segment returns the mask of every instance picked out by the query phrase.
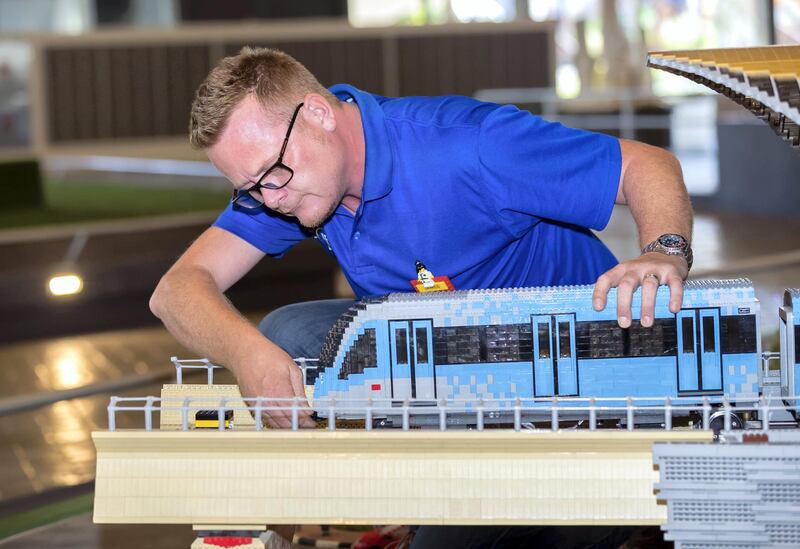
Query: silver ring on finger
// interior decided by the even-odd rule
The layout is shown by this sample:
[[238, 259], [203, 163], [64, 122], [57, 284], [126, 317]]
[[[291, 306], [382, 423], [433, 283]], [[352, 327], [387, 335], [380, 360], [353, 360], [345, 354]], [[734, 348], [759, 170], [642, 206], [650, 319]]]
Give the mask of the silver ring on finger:
[[646, 274], [645, 274], [642, 280], [642, 282], [643, 282], [649, 278], [651, 278], [655, 279], [658, 284], [660, 285], [660, 279], [658, 275], [654, 273], [648, 273]]

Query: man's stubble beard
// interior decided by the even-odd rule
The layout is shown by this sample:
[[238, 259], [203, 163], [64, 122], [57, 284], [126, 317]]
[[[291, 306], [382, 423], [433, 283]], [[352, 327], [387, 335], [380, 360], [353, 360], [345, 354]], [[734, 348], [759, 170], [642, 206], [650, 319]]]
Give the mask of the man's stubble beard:
[[324, 216], [317, 218], [312, 219], [307, 222], [298, 219], [301, 225], [307, 229], [314, 230], [322, 226], [325, 221], [334, 213], [338, 206], [342, 202], [340, 197], [339, 200], [331, 204], [328, 209]]

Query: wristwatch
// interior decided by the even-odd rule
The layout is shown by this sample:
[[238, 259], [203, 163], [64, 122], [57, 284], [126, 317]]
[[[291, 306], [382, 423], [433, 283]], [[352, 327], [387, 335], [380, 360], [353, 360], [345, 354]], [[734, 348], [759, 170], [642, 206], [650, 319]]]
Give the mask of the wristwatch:
[[684, 237], [678, 234], [672, 233], [668, 233], [660, 236], [655, 240], [647, 245], [642, 250], [642, 254], [652, 252], [657, 252], [669, 255], [682, 256], [686, 261], [690, 270], [693, 262], [693, 254], [691, 246], [688, 240]]

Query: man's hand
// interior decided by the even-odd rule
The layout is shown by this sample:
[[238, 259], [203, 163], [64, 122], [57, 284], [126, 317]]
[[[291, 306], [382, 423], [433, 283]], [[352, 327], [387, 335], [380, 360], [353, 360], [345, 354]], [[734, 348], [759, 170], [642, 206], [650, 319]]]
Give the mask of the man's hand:
[[[239, 364], [236, 369], [237, 380], [243, 397], [248, 398], [259, 397], [272, 397], [284, 399], [294, 397], [299, 397], [299, 406], [298, 423], [300, 427], [314, 427], [315, 423], [311, 417], [311, 412], [304, 391], [304, 383], [302, 371], [288, 355], [281, 351], [266, 357], [254, 359], [246, 364]], [[266, 408], [278, 406], [284, 409], [278, 410], [265, 409], [262, 413], [262, 417], [266, 424], [275, 428], [291, 428], [291, 410], [292, 402], [287, 400], [272, 400], [265, 398], [261, 404]]]
[[599, 277], [596, 282], [593, 294], [593, 308], [599, 312], [605, 308], [609, 289], [617, 286], [617, 314], [619, 327], [628, 328], [631, 324], [631, 307], [633, 294], [638, 287], [642, 286], [641, 299], [641, 326], [648, 327], [653, 325], [656, 294], [659, 285], [666, 284], [670, 289], [669, 311], [676, 313], [680, 310], [683, 296], [683, 282], [688, 275], [688, 266], [684, 257], [672, 256], [652, 251], [632, 260], [622, 262]]

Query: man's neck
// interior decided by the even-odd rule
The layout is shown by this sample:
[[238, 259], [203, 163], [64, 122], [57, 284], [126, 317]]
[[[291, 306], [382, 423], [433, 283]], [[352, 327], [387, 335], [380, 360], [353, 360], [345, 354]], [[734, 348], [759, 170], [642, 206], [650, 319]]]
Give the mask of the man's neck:
[[345, 145], [345, 151], [348, 161], [345, 166], [345, 178], [347, 183], [344, 195], [341, 202], [344, 207], [353, 214], [358, 210], [360, 204], [364, 182], [365, 168], [365, 139], [360, 111], [355, 103], [343, 103], [344, 119], [344, 127], [345, 131], [343, 137]]

